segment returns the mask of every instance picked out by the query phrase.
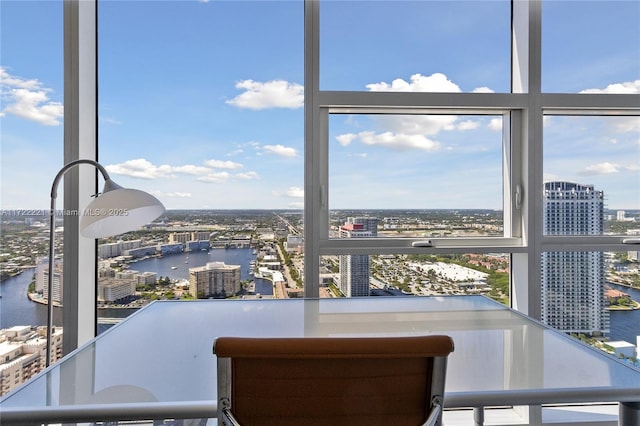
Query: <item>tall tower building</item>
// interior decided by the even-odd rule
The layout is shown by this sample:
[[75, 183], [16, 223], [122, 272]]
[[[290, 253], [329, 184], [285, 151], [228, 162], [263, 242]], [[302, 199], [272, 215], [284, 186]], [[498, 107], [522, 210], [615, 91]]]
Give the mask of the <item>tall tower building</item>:
[[[54, 304], [63, 304], [63, 262], [57, 258], [54, 263], [52, 285], [52, 295]], [[42, 262], [37, 265], [36, 274], [36, 291], [42, 291], [43, 297], [48, 300], [49, 296], [48, 291], [49, 265], [47, 260], [43, 258]]]
[[[348, 297], [356, 297], [369, 296], [370, 292], [370, 260], [369, 255], [340, 255], [340, 290]], [[340, 227], [340, 238], [365, 238], [377, 236], [377, 231], [378, 219], [369, 217], [349, 217], [345, 224]]]
[[[546, 252], [542, 254], [542, 289], [541, 318], [544, 323], [557, 329], [569, 333], [601, 334], [609, 332], [609, 315], [606, 309], [604, 291], [605, 277], [604, 252], [559, 252]], [[604, 195], [602, 191], [595, 190], [593, 185], [585, 185], [569, 182], [556, 181], [545, 183], [544, 190], [543, 223], [543, 234], [553, 236], [575, 236], [602, 235], [604, 230]]]
[[208, 262], [205, 266], [189, 268], [189, 288], [191, 295], [200, 298], [216, 297], [221, 298], [230, 297], [240, 292], [241, 288], [241, 265], [227, 265], [223, 262]]

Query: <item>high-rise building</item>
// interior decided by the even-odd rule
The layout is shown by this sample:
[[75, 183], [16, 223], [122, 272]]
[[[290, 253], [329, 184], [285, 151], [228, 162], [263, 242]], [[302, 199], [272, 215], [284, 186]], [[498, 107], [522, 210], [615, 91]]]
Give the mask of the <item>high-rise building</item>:
[[[348, 297], [370, 296], [370, 260], [369, 255], [340, 255], [340, 288], [343, 294]], [[377, 236], [377, 231], [378, 219], [369, 217], [349, 217], [345, 224], [340, 227], [340, 238], [365, 238]]]
[[208, 262], [205, 266], [189, 268], [189, 285], [190, 293], [197, 298], [220, 297], [229, 297], [240, 292], [241, 288], [241, 265], [227, 265], [223, 262]]
[[[581, 252], [555, 251], [542, 253], [542, 287], [541, 318], [544, 323], [557, 329], [569, 333], [583, 333], [593, 335], [609, 332], [609, 318], [604, 293], [605, 276], [604, 253], [600, 251]], [[593, 185], [585, 185], [568, 182], [556, 181], [544, 183], [543, 231], [546, 236], [575, 236], [602, 235], [604, 230], [604, 195], [602, 191], [595, 190]]]
[[370, 237], [376, 237], [377, 235], [378, 222], [378, 218], [371, 217], [365, 216], [359, 216], [357, 217], [348, 217], [346, 220], [346, 224], [359, 224], [363, 225], [363, 229], [371, 233]]
[[[46, 367], [46, 327], [39, 327], [35, 329], [30, 326], [15, 326], [7, 329], [0, 329], [0, 396], [4, 395], [37, 374]], [[52, 327], [51, 354], [52, 360], [56, 361], [62, 357], [62, 345], [63, 329], [59, 327]]]
[[[54, 263], [52, 285], [53, 304], [60, 305], [63, 303], [63, 262], [57, 259]], [[37, 265], [36, 276], [36, 291], [42, 291], [43, 298], [48, 300], [49, 296], [48, 280], [49, 278], [49, 267], [48, 260], [44, 260]]]

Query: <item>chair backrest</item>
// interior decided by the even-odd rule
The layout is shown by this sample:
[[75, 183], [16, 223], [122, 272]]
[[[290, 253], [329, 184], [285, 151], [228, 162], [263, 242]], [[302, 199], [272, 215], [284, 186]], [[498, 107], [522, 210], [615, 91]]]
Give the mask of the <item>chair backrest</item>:
[[453, 340], [447, 336], [410, 336], [412, 337], [255, 338], [219, 337], [214, 344], [214, 351], [218, 359], [218, 407], [230, 405], [230, 410], [241, 425], [257, 425], [420, 425], [429, 417], [434, 395], [443, 398], [447, 357], [453, 350]]

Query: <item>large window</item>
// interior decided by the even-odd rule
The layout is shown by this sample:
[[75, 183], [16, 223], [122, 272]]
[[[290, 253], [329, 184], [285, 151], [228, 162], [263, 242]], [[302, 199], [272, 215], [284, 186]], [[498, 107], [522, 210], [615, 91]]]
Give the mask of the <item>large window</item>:
[[[146, 229], [100, 241], [98, 249], [98, 311], [102, 330], [154, 299], [260, 296], [272, 297], [273, 291], [266, 275], [258, 279], [258, 262], [278, 252], [278, 225], [287, 220], [295, 226], [299, 225], [303, 203], [303, 96], [303, 2], [247, 1], [186, 2], [182, 1], [140, 2], [99, 1], [98, 15], [99, 37], [99, 158], [120, 185], [143, 189], [157, 196], [167, 208], [167, 214]], [[222, 284], [227, 272], [235, 282]]]
[[[564, 209], [556, 208], [552, 211], [556, 218], [549, 217], [548, 222], [555, 221], [557, 231], [553, 235], [626, 235], [628, 231], [638, 227], [637, 214], [640, 185], [639, 173], [640, 147], [638, 140], [640, 133], [640, 116], [549, 115], [544, 118], [544, 143], [543, 170], [545, 182], [569, 181], [580, 185], [563, 192], [561, 183], [545, 189], [545, 196], [558, 207], [562, 204]], [[575, 221], [576, 227], [564, 226], [560, 231], [561, 221]], [[568, 209], [572, 204], [582, 203], [579, 209]], [[595, 205], [603, 211], [596, 214]], [[580, 220], [584, 226], [578, 226]]]
[[[343, 294], [362, 295], [362, 281], [376, 288], [380, 265], [403, 256], [444, 256], [501, 253], [509, 259], [509, 304], [535, 317], [546, 319], [546, 292], [557, 278], [552, 271], [578, 270], [578, 253], [601, 253], [580, 264], [601, 265], [589, 275], [583, 270], [575, 273], [597, 298], [599, 310], [604, 309], [604, 250], [624, 250], [635, 241], [632, 228], [640, 212], [638, 154], [639, 127], [638, 2], [619, 2], [599, 16], [603, 4], [586, 4], [589, 15], [565, 25], [553, 24], [583, 4], [575, 2], [514, 2], [510, 8], [510, 91], [500, 88], [500, 73], [482, 60], [492, 57], [497, 68], [504, 57], [490, 55], [484, 43], [496, 42], [494, 53], [501, 51], [502, 3], [474, 2], [479, 16], [494, 6], [494, 14], [479, 26], [474, 38], [480, 57], [470, 56], [478, 79], [460, 89], [454, 78], [442, 85], [436, 84], [437, 77], [448, 78], [470, 64], [446, 60], [445, 49], [454, 50], [454, 39], [467, 36], [474, 19], [453, 20], [461, 26], [452, 40], [443, 28], [462, 3], [417, 2], [400, 3], [395, 9], [390, 3], [312, 2], [307, 23], [319, 33], [308, 30], [307, 67], [311, 67], [306, 85], [307, 125], [316, 132], [307, 134], [307, 158], [320, 162], [307, 175], [306, 223], [315, 224], [306, 234], [305, 279], [308, 295], [315, 295], [315, 282], [326, 296], [325, 285], [333, 280]], [[580, 36], [597, 22], [612, 22], [621, 15], [620, 26], [592, 43]], [[405, 23], [424, 18], [428, 8], [430, 17], [439, 16], [438, 24], [419, 31]], [[368, 18], [361, 27], [339, 24], [355, 11]], [[397, 291], [415, 287], [413, 273], [395, 279]], [[441, 49], [434, 49], [430, 31], [442, 31]], [[593, 325], [592, 333], [608, 332], [606, 317]], [[342, 45], [352, 48], [354, 62], [340, 55]], [[440, 208], [461, 209], [439, 217], [435, 211], [420, 211]], [[384, 29], [372, 15], [385, 9]], [[354, 271], [365, 271], [373, 278], [361, 280]], [[482, 72], [491, 69], [492, 79], [481, 81]], [[423, 49], [434, 54], [404, 56]], [[579, 203], [565, 203], [572, 195], [580, 199]], [[481, 84], [492, 90], [472, 90]], [[482, 209], [494, 209], [481, 218]], [[378, 48], [379, 55], [364, 55]], [[443, 76], [431, 75], [435, 67]], [[604, 49], [618, 41], [615, 49]]]
[[[97, 2], [97, 11], [65, 21], [86, 40], [98, 33], [97, 43], [66, 46], [80, 60], [97, 56], [97, 83], [90, 82], [96, 71], [78, 68], [67, 73], [68, 82], [76, 83], [80, 98], [65, 97], [65, 104], [90, 114], [69, 124], [71, 135], [98, 115], [99, 127], [65, 143], [68, 156], [96, 156], [121, 185], [139, 188], [157, 195], [170, 210], [148, 229], [98, 242], [96, 264], [81, 257], [88, 252], [76, 238], [65, 239], [65, 255], [70, 252], [81, 282], [91, 283], [98, 274], [97, 295], [80, 294], [78, 306], [106, 302], [105, 284], [110, 278], [133, 279], [142, 287], [152, 280], [183, 284], [183, 288], [163, 288], [158, 297], [242, 296], [234, 287], [201, 288], [191, 282], [189, 269], [231, 260], [201, 250], [246, 246], [247, 266], [238, 272], [241, 281], [279, 277], [286, 285], [273, 287], [273, 296], [370, 296], [372, 288], [423, 295], [438, 291], [485, 292], [536, 318], [562, 318], [548, 306], [585, 295], [561, 294], [560, 277], [578, 280], [603, 302], [608, 270], [636, 271], [637, 255], [619, 256], [611, 253], [636, 253], [640, 215], [639, 183], [640, 97], [640, 4], [636, 1], [606, 2], [546, 1], [444, 1], [299, 1], [227, 1]], [[13, 26], [10, 11], [31, 7], [29, 2], [7, 2], [3, 7], [3, 160], [2, 175], [3, 209], [29, 207], [25, 193], [43, 193], [34, 207], [45, 207], [54, 156], [43, 142], [60, 136], [59, 126], [42, 123], [43, 118], [59, 123], [60, 79], [49, 57], [62, 55], [34, 38], [27, 26]], [[495, 287], [436, 278], [447, 264], [494, 274]], [[151, 278], [141, 267], [174, 248], [180, 252]], [[82, 94], [99, 95], [97, 115], [81, 105]], [[47, 19], [24, 19], [44, 34], [54, 20], [47, 11]], [[41, 126], [26, 138], [25, 116], [35, 112]], [[47, 76], [22, 60], [33, 50]], [[20, 49], [9, 45], [8, 30], [25, 37]], [[55, 7], [59, 2], [41, 2], [37, 13]], [[606, 317], [592, 331], [606, 331]], [[77, 317], [70, 324], [79, 327], [87, 322]], [[82, 8], [93, 2], [67, 2]], [[30, 167], [17, 167], [28, 158]], [[65, 238], [74, 231], [65, 225]]]
[[100, 159], [121, 183], [154, 192], [169, 209], [285, 209], [302, 207], [301, 187], [303, 178], [302, 161], [303, 95], [302, 2], [187, 2], [181, 1], [135, 2], [106, 1], [99, 3], [98, 15], [99, 27]]
[[[0, 7], [0, 52], [0, 209], [0, 283], [2, 296], [0, 300], [0, 328], [19, 326], [44, 326], [47, 322], [46, 298], [48, 294], [47, 282], [49, 243], [48, 230], [51, 185], [55, 175], [64, 163], [63, 151], [64, 97], [63, 56], [63, 1], [33, 2], [3, 1]], [[52, 295], [56, 305], [53, 314], [54, 325], [62, 326], [62, 306], [66, 299], [62, 287], [64, 246], [63, 229], [63, 204], [64, 190], [61, 184], [58, 191], [57, 214], [55, 218], [56, 252]], [[62, 350], [53, 352], [56, 357], [61, 355]], [[9, 385], [12, 389], [18, 384], [12, 381]], [[58, 331], [56, 341], [61, 337]]]
[[640, 68], [640, 4], [636, 1], [564, 1], [544, 0], [542, 4], [542, 91], [552, 93], [637, 93]]
[[510, 4], [509, 0], [489, 1], [387, 1], [321, 1], [320, 14], [320, 87], [324, 90], [374, 90], [440, 92], [510, 92]]
[[[487, 213], [503, 209], [503, 135], [502, 116], [416, 114], [412, 115], [390, 114], [331, 114], [329, 126], [329, 210], [350, 209], [355, 210], [372, 209], [437, 210], [483, 210]], [[494, 231], [491, 235], [502, 235], [499, 229]], [[501, 228], [502, 222], [496, 224]]]

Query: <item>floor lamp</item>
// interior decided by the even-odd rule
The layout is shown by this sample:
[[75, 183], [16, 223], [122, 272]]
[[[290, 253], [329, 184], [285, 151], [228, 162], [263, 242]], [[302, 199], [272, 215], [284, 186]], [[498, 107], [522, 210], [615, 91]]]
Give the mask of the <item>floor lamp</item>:
[[121, 187], [111, 180], [105, 168], [96, 161], [88, 159], [80, 159], [68, 163], [58, 172], [53, 181], [51, 193], [51, 204], [49, 214], [50, 238], [48, 271], [47, 320], [46, 366], [50, 366], [52, 355], [53, 303], [54, 247], [57, 188], [61, 178], [69, 169], [80, 164], [90, 164], [99, 170], [105, 180], [104, 189], [87, 207], [80, 216], [80, 231], [83, 236], [91, 238], [102, 238], [131, 231], [153, 221], [164, 212], [165, 208], [157, 198], [143, 191]]

